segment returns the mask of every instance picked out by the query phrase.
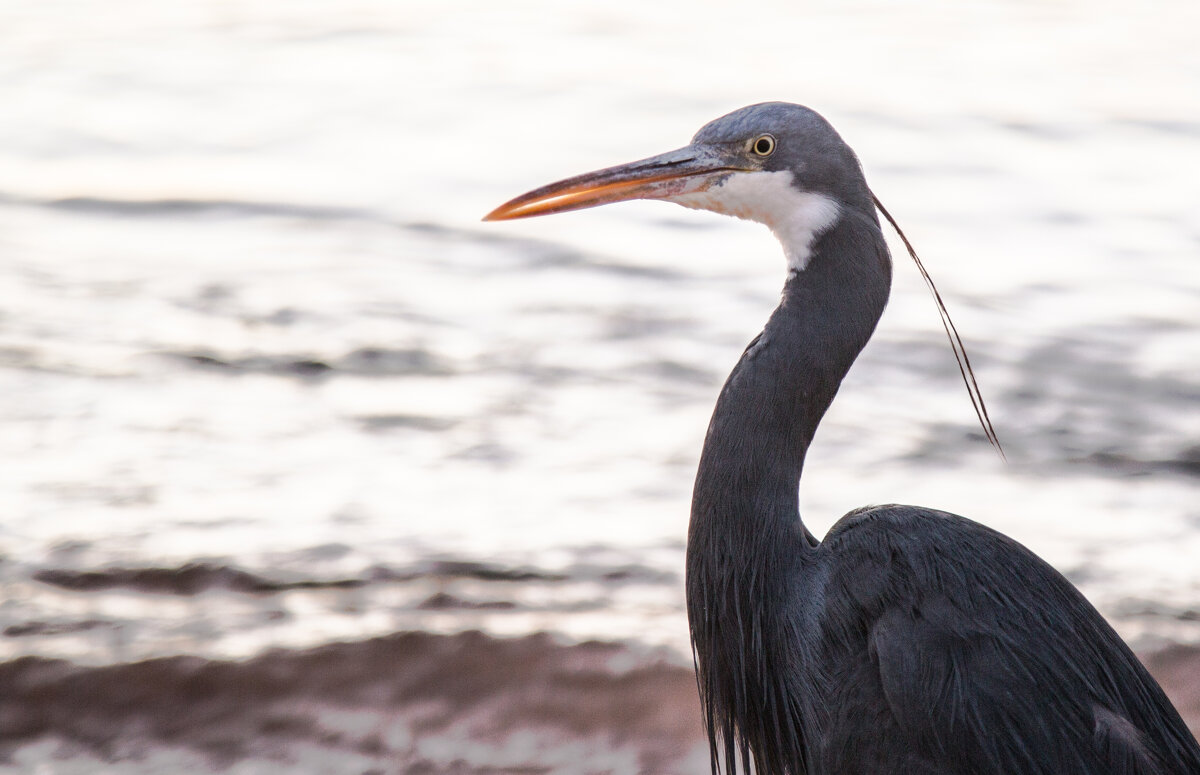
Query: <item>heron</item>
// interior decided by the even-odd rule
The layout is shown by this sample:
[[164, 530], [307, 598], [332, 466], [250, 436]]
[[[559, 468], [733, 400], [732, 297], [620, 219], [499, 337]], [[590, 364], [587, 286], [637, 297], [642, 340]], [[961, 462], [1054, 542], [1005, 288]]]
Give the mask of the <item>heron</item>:
[[[877, 326], [890, 294], [892, 263], [876, 209], [895, 225], [869, 188], [856, 155], [824, 117], [801, 105], [775, 102], [751, 105], [709, 122], [681, 149], [539, 187], [496, 208], [484, 220], [504, 220], [569, 211], [633, 199], [662, 200], [764, 223], [781, 242], [788, 269], [780, 303], [740, 357], [720, 392], [701, 452], [693, 493], [686, 551], [686, 606], [712, 771], [793, 775], [1042, 773], [1195, 775], [1200, 772], [1200, 747], [1163, 691], [1105, 619], [1064, 576], [1017, 541], [974, 521], [942, 511], [905, 505], [870, 506], [846, 513], [819, 541], [802, 522], [798, 498], [802, 468], [815, 432], [845, 376]], [[979, 417], [995, 441], [985, 409]]]

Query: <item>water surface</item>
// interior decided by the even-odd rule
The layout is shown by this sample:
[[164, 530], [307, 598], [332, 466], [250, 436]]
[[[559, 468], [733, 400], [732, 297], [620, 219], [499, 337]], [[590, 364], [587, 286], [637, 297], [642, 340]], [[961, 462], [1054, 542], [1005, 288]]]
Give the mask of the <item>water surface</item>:
[[618, 639], [686, 654], [680, 571], [690, 489], [708, 415], [723, 378], [776, 303], [784, 263], [765, 228], [653, 202], [518, 223], [481, 224], [478, 217], [504, 199], [553, 179], [681, 146], [708, 119], [762, 98], [804, 102], [827, 114], [861, 156], [870, 182], [919, 247], [965, 337], [1010, 462], [1005, 466], [982, 440], [932, 304], [900, 251], [893, 302], [817, 436], [799, 497], [805, 518], [819, 535], [843, 512], [866, 503], [912, 502], [962, 513], [1016, 537], [1068, 574], [1134, 643], [1200, 642], [1200, 275], [1198, 11], [1189, 2], [1117, 3], [760, 3], [739, 13], [708, 3], [243, 2], [119, 2], [99, 11], [68, 3], [3, 4], [0, 146], [0, 456], [1, 655], [65, 656], [88, 665], [183, 654], [223, 659], [410, 630]]

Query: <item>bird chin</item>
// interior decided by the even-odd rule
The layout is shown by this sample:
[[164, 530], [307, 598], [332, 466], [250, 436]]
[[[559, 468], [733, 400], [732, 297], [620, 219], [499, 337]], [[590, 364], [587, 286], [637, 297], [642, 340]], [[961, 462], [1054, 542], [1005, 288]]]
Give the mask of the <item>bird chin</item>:
[[703, 186], [694, 186], [670, 197], [670, 201], [692, 209], [700, 209], [764, 223], [770, 226], [790, 208], [790, 201], [800, 192], [792, 188], [792, 173], [787, 171], [777, 172], [731, 172], [705, 177]]

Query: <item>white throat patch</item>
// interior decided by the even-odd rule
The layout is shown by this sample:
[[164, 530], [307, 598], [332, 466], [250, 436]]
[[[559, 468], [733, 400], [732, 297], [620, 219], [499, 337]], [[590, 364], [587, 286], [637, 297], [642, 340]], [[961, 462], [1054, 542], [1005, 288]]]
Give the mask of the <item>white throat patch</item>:
[[755, 221], [767, 225], [782, 244], [790, 271], [803, 271], [811, 257], [811, 249], [815, 238], [834, 224], [841, 213], [837, 202], [825, 195], [800, 191], [792, 185], [793, 173], [786, 171], [733, 172], [706, 190], [664, 197], [669, 201], [694, 209], [701, 209]]

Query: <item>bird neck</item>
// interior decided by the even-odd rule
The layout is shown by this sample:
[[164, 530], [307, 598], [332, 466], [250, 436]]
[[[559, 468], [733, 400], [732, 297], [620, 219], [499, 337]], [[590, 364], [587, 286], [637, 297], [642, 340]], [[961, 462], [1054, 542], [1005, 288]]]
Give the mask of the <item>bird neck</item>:
[[737, 533], [741, 542], [751, 533], [772, 546], [787, 534], [803, 535], [797, 505], [799, 481], [805, 456], [817, 427], [850, 367], [873, 332], [888, 298], [891, 275], [890, 257], [875, 217], [847, 210], [830, 229], [815, 239], [805, 270], [790, 272], [779, 304], [760, 335], [747, 347], [722, 389], [708, 429], [694, 490], [690, 541]]
[[[799, 479], [808, 447], [845, 374], [870, 337], [887, 301], [891, 275], [890, 258], [875, 215], [846, 209], [830, 229], [815, 238], [804, 270], [790, 272], [780, 302], [761, 334], [747, 348], [722, 389], [707, 434], [694, 489], [687, 552], [687, 593], [689, 617], [708, 724], [727, 741], [741, 740], [741, 753], [776, 757], [778, 729], [796, 729], [798, 720], [789, 718], [790, 699], [771, 694], [772, 656], [796, 664], [789, 654], [764, 654], [764, 644], [785, 642], [778, 628], [797, 626], [784, 611], [797, 593], [796, 583], [816, 542], [801, 523], [798, 506]], [[794, 766], [759, 760], [759, 771], [794, 772]]]

